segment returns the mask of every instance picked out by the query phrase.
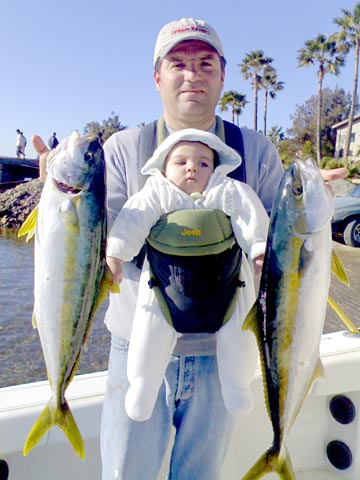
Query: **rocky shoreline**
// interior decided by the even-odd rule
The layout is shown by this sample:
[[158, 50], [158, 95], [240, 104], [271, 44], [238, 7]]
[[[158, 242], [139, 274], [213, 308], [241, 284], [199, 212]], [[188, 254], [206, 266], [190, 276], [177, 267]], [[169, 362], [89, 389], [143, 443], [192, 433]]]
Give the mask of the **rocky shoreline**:
[[[15, 188], [9, 189], [2, 193], [0, 193], [0, 229], [19, 229], [21, 225], [38, 203], [40, 198], [43, 187], [43, 183], [38, 179], [36, 179], [17, 185]], [[354, 184], [345, 180], [338, 180], [330, 183], [333, 189], [335, 194], [341, 196], [346, 195], [354, 188]]]
[[33, 209], [35, 208], [39, 201], [43, 187], [43, 183], [38, 178], [30, 181], [20, 184], [15, 187], [0, 193], [0, 229], [19, 229], [22, 224]]

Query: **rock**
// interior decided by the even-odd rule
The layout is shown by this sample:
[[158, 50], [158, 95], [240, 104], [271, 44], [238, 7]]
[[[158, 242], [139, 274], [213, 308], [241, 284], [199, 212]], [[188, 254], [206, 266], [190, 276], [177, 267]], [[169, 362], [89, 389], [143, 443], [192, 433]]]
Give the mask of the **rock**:
[[340, 179], [342, 180], [337, 180], [329, 182], [334, 192], [335, 197], [336, 196], [344, 196], [349, 195], [351, 191], [355, 188], [356, 184], [350, 182], [344, 179]]
[[0, 194], [0, 228], [18, 229], [30, 213], [36, 206], [39, 202], [43, 186], [43, 184], [38, 178], [30, 181], [19, 184], [15, 188], [7, 190]]

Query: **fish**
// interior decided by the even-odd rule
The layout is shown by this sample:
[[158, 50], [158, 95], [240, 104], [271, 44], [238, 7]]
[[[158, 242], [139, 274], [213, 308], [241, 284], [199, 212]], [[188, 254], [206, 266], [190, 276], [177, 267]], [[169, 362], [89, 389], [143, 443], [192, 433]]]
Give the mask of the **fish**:
[[296, 158], [285, 171], [274, 203], [270, 219], [267, 243], [257, 299], [244, 321], [242, 329], [254, 332], [258, 347], [262, 372], [265, 401], [273, 432], [273, 442], [244, 476], [243, 480], [258, 479], [271, 472], [276, 472], [282, 480], [295, 480], [295, 474], [286, 443], [291, 428], [313, 383], [324, 371], [320, 356], [320, 344], [324, 323], [331, 276], [332, 255], [331, 221], [334, 205], [333, 198], [322, 178], [320, 171], [312, 159], [302, 160]]
[[49, 429], [56, 425], [61, 428], [78, 456], [85, 458], [84, 442], [65, 396], [65, 392], [76, 372], [80, 359], [81, 350], [87, 339], [95, 312], [98, 307], [111, 291], [119, 291], [112, 281], [111, 273], [106, 264], [106, 239], [107, 231], [105, 165], [103, 149], [95, 136], [81, 134], [75, 131], [48, 154], [47, 175], [38, 205], [20, 228], [18, 236], [27, 235], [27, 240], [35, 236], [34, 281], [34, 305], [32, 323], [38, 330], [51, 391], [51, 397], [30, 431], [24, 445], [23, 454], [27, 455]]

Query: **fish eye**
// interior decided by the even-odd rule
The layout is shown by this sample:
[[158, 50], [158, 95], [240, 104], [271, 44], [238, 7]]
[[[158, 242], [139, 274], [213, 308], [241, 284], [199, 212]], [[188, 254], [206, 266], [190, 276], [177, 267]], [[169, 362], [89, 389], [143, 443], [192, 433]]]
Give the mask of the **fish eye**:
[[303, 188], [301, 184], [295, 183], [293, 186], [292, 190], [295, 196], [299, 196], [302, 195], [303, 191]]
[[93, 156], [94, 155], [90, 152], [86, 152], [84, 156], [85, 161], [90, 162], [92, 160]]

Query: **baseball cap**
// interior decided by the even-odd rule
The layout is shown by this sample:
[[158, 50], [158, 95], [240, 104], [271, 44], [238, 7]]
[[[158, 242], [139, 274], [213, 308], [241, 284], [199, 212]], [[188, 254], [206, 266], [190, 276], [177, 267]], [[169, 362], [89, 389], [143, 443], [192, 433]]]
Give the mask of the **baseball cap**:
[[191, 128], [180, 130], [171, 134], [157, 147], [152, 156], [141, 169], [141, 173], [145, 175], [153, 173], [156, 170], [162, 171], [165, 160], [170, 151], [175, 145], [181, 141], [189, 141], [200, 142], [206, 145], [211, 149], [218, 153], [219, 161], [219, 165], [217, 168], [227, 173], [235, 169], [241, 164], [242, 160], [240, 156], [235, 150], [228, 146], [216, 135], [210, 132]]
[[154, 55], [154, 66], [159, 58], [163, 58], [171, 49], [179, 43], [185, 40], [201, 40], [211, 45], [218, 53], [222, 57], [224, 57], [224, 51], [220, 40], [215, 30], [209, 24], [202, 20], [196, 20], [192, 18], [182, 18], [182, 19], [168, 23], [159, 32], [155, 46]]

